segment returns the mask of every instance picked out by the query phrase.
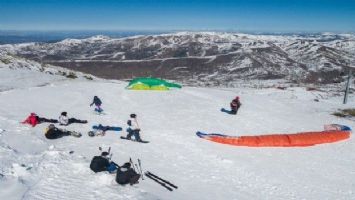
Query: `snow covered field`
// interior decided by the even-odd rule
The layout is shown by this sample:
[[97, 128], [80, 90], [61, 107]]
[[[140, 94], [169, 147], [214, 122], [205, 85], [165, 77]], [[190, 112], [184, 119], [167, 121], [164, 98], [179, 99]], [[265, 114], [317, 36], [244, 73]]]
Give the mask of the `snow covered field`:
[[[195, 135], [196, 131], [212, 132], [233, 135], [255, 135], [273, 133], [287, 133], [322, 130], [324, 124], [335, 123], [343, 124], [355, 128], [355, 121], [336, 117], [330, 114], [340, 108], [355, 107], [354, 96], [350, 96], [349, 102], [346, 106], [342, 105], [342, 97], [329, 97], [323, 92], [307, 91], [303, 88], [290, 88], [286, 90], [241, 88], [230, 89], [197, 88], [189, 87], [167, 92], [129, 91], [124, 89], [127, 83], [115, 81], [75, 79], [65, 79], [61, 77], [23, 69], [11, 70], [0, 68], [0, 89], [0, 129], [6, 130], [0, 134], [0, 199], [84, 199], [191, 199], [195, 200], [224, 199], [355, 199], [355, 142], [353, 138], [342, 142], [303, 148], [259, 148], [237, 147], [219, 144], [200, 139]], [[141, 159], [143, 169], [155, 173], [179, 186], [176, 191], [170, 192], [151, 180], [141, 180], [139, 185], [131, 186], [120, 186], [114, 180], [114, 176], [106, 173], [94, 173], [88, 168], [92, 157], [99, 154], [98, 146], [105, 148], [111, 147], [114, 161], [121, 165], [131, 157], [135, 160]], [[90, 121], [87, 125], [77, 124], [71, 125], [65, 129], [83, 132], [82, 138], [67, 137], [49, 141], [44, 136], [44, 130], [48, 124], [39, 124], [34, 128], [19, 123], [31, 112], [36, 112], [40, 117], [57, 118], [62, 111], [67, 111], [69, 116]], [[90, 137], [86, 134], [94, 124], [115, 125], [126, 128], [126, 121], [131, 113], [136, 113], [142, 130], [141, 137], [151, 143], [143, 144], [119, 139], [125, 132], [107, 132], [106, 136]], [[221, 107], [228, 108], [229, 101], [237, 95], [241, 97], [242, 106], [237, 116], [233, 116], [220, 112]], [[106, 115], [95, 115], [89, 105], [94, 95], [101, 97]], [[318, 102], [313, 100], [320, 95], [326, 97]]]

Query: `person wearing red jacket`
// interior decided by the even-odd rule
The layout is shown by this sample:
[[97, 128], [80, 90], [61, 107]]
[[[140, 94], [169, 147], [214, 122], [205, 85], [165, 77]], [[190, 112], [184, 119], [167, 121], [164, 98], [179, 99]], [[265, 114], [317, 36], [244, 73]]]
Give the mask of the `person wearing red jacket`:
[[236, 96], [236, 98], [232, 100], [231, 104], [230, 102], [231, 112], [229, 113], [234, 114], [236, 115], [241, 105], [239, 98], [239, 96]]
[[31, 113], [30, 116], [27, 117], [26, 120], [25, 120], [22, 122], [21, 123], [25, 124], [29, 124], [33, 127], [34, 127], [39, 123], [38, 118], [38, 117], [35, 113]]
[[33, 127], [34, 127], [38, 124], [45, 122], [52, 123], [58, 123], [58, 120], [54, 119], [49, 119], [37, 116], [35, 113], [31, 113], [30, 116], [29, 116], [22, 122], [21, 123], [25, 124], [29, 124]]

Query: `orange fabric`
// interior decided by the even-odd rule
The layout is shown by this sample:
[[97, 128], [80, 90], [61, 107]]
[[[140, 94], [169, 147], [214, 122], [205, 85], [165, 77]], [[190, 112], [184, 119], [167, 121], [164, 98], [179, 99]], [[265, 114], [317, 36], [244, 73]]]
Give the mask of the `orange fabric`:
[[230, 137], [212, 136], [207, 136], [206, 139], [212, 141], [219, 143], [233, 145], [238, 146], [261, 147], [289, 147], [306, 146], [310, 146], [318, 144], [326, 143], [330, 143], [346, 139], [350, 137], [350, 131], [322, 131], [318, 132], [304, 132], [293, 134], [275, 134], [271, 135], [251, 136]]

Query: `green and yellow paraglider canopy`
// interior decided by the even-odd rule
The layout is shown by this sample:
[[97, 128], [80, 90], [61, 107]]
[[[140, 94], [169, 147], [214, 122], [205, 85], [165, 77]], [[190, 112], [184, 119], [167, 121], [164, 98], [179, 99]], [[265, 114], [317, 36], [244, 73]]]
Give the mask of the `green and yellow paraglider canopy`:
[[174, 83], [170, 83], [164, 80], [156, 78], [137, 78], [132, 80], [131, 80], [129, 84], [126, 88], [126, 89], [137, 90], [168, 90], [171, 88], [181, 88], [181, 85], [176, 84]]

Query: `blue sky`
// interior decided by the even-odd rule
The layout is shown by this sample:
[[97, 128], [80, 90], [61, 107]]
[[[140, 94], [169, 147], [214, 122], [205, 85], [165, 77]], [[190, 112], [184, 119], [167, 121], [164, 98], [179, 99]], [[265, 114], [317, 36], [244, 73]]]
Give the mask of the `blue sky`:
[[0, 30], [121, 30], [224, 30], [266, 32], [321, 32], [325, 31], [338, 32], [355, 32], [355, 0], [218, 0], [213, 1], [209, 0], [120, 0], [0, 0]]

